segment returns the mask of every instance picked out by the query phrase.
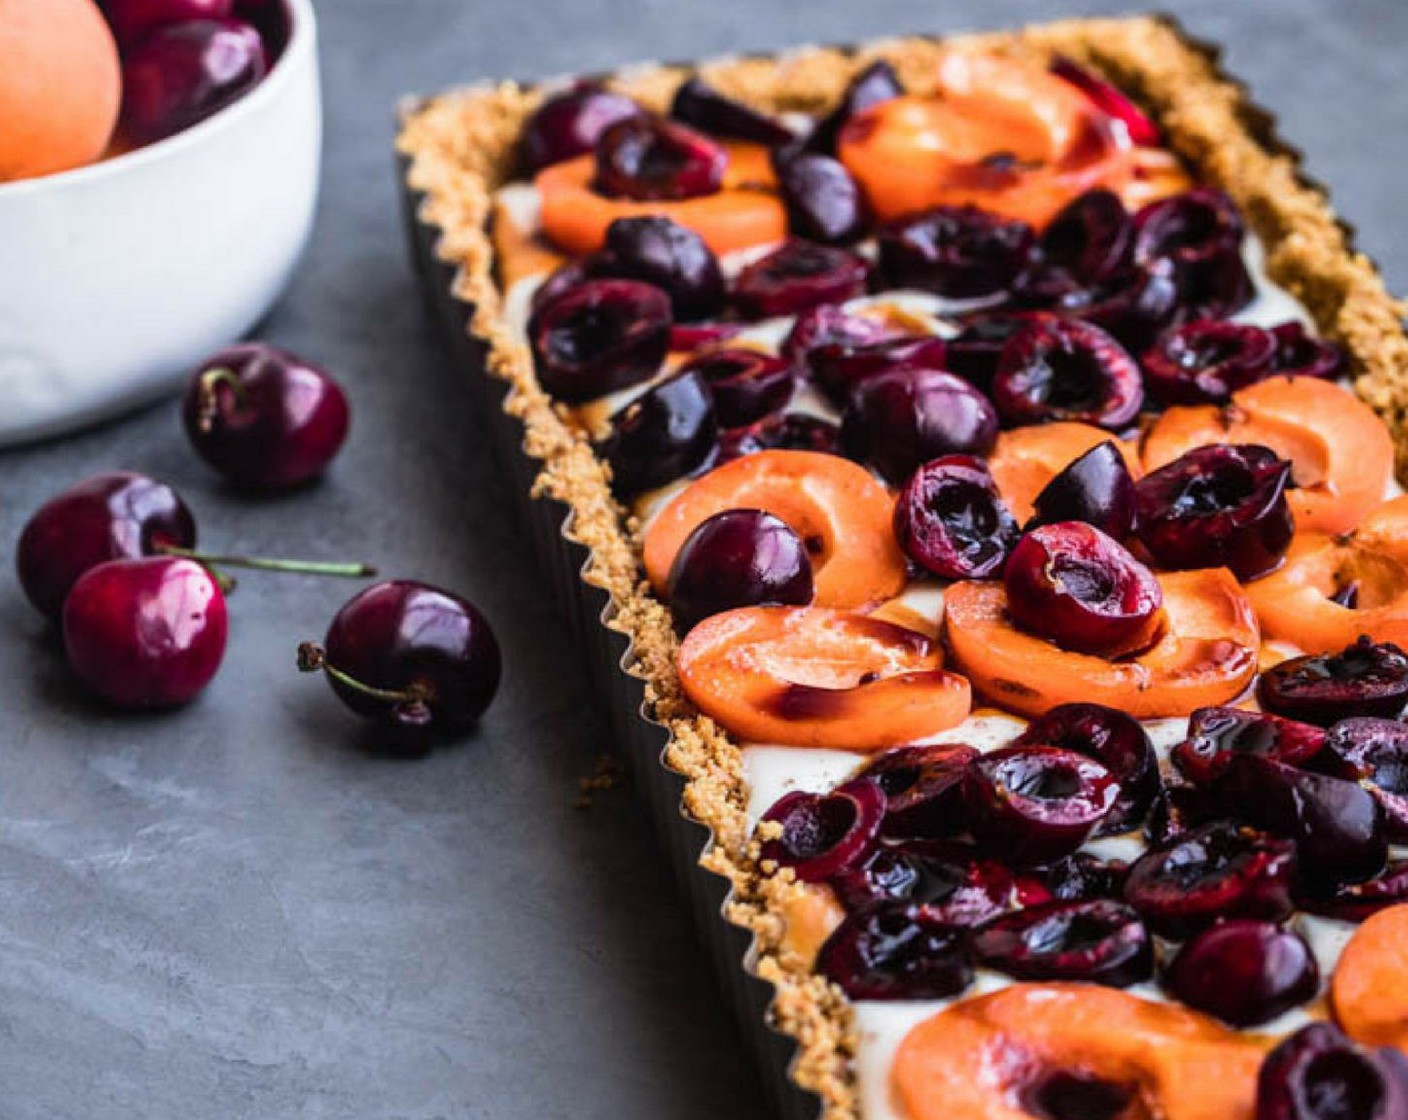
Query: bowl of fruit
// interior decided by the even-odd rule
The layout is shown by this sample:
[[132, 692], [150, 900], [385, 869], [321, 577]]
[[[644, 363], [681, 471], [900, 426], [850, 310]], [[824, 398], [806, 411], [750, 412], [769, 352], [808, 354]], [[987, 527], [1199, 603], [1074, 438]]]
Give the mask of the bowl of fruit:
[[242, 336], [266, 313], [286, 284], [311, 230], [320, 169], [321, 111], [314, 12], [310, 0], [48, 0], [44, 3], [0, 3], [0, 40], [6, 43], [6, 64], [0, 77], [0, 227], [0, 445], [51, 435], [120, 413], [177, 390], [205, 354]]

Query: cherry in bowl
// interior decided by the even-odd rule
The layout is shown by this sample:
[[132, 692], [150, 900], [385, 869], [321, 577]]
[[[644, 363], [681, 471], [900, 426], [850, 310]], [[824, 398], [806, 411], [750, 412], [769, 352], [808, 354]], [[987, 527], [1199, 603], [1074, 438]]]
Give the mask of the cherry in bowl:
[[234, 0], [102, 0], [101, 7], [121, 50], [126, 52], [136, 47], [145, 36], [163, 26], [193, 20], [224, 19], [236, 14]]
[[969, 455], [947, 455], [925, 463], [908, 479], [895, 505], [894, 535], [908, 558], [925, 570], [943, 579], [981, 579], [999, 576], [1020, 535], [1019, 527], [997, 492], [996, 485], [984, 461]]

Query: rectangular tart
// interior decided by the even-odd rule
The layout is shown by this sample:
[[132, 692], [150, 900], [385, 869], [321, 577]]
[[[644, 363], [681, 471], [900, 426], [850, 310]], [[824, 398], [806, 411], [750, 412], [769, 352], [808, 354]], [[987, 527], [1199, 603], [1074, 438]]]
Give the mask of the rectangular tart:
[[[457, 359], [487, 388], [507, 465], [538, 508], [529, 514], [544, 564], [553, 571], [628, 751], [629, 762], [695, 902], [702, 933], [760, 1051], [784, 1115], [864, 1116], [856, 1075], [857, 1029], [850, 1004], [783, 935], [804, 899], [800, 884], [760, 872], [741, 748], [718, 726], [685, 698], [675, 666], [679, 643], [669, 612], [642, 577], [639, 519], [619, 504], [587, 430], [541, 388], [522, 328], [523, 310], [508, 308], [506, 296], [520, 274], [553, 266], [560, 258], [517, 229], [496, 194], [521, 174], [520, 133], [530, 114], [556, 86], [506, 82], [454, 91], [406, 104], [397, 143], [413, 246], [428, 296], [451, 333]], [[831, 109], [856, 73], [875, 59], [889, 60], [910, 92], [930, 90], [938, 52], [956, 43], [1039, 61], [1064, 55], [1136, 98], [1198, 180], [1220, 187], [1232, 198], [1265, 250], [1264, 274], [1302, 306], [1318, 332], [1347, 351], [1354, 391], [1383, 418], [1393, 436], [1400, 475], [1408, 463], [1408, 343], [1400, 328], [1401, 309], [1331, 209], [1323, 190], [1302, 174], [1297, 153], [1276, 137], [1271, 117], [1219, 69], [1216, 52], [1161, 17], [1072, 21], [938, 40], [913, 36], [849, 48], [804, 48], [773, 57], [730, 58], [689, 66], [641, 65], [604, 77], [608, 85], [663, 113], [682, 80], [697, 72], [722, 93], [771, 114], [822, 114]], [[764, 1028], [759, 990], [769, 1002]]]

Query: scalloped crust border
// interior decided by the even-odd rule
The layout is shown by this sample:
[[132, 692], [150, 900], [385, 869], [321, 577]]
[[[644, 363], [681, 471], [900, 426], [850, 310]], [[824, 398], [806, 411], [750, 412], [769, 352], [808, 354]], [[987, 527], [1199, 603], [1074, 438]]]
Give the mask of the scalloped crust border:
[[[799, 888], [784, 876], [762, 876], [747, 828], [740, 750], [721, 729], [684, 700], [674, 668], [677, 641], [669, 616], [640, 577], [635, 526], [612, 497], [607, 472], [585, 441], [571, 431], [535, 378], [530, 351], [505, 327], [489, 229], [493, 191], [514, 174], [520, 127], [553, 84], [504, 83], [460, 89], [403, 106], [396, 150], [409, 161], [407, 186], [425, 197], [418, 219], [439, 231], [438, 256], [457, 270], [452, 294], [474, 308], [470, 331], [487, 346], [486, 372], [511, 386], [503, 408], [524, 425], [524, 452], [542, 465], [533, 495], [557, 498], [572, 510], [565, 534], [591, 552], [582, 579], [609, 592], [616, 611], [609, 624], [630, 637], [650, 712], [671, 734], [665, 762], [688, 780], [682, 809], [714, 834], [700, 865], [728, 879], [733, 889], [726, 916], [755, 935], [755, 973], [775, 986], [771, 1024], [798, 1041], [790, 1076], [821, 1099], [825, 1120], [859, 1116], [850, 1060], [854, 1041], [851, 1012], [843, 995], [781, 949], [784, 912]], [[1228, 190], [1268, 248], [1267, 273], [1304, 303], [1323, 333], [1347, 346], [1355, 368], [1355, 391], [1383, 417], [1394, 434], [1400, 475], [1408, 468], [1408, 343], [1401, 326], [1403, 306], [1388, 294], [1373, 263], [1353, 248], [1352, 233], [1333, 213], [1324, 190], [1300, 173], [1300, 154], [1277, 138], [1272, 115], [1252, 103], [1245, 87], [1220, 72], [1217, 48], [1191, 39], [1168, 17], [1060, 21], [1016, 31], [945, 37], [944, 43], [972, 44], [1039, 59], [1062, 53], [1114, 80], [1157, 116], [1173, 147], [1206, 179]], [[645, 65], [620, 70], [606, 80], [650, 107], [664, 110], [677, 83], [699, 71], [724, 92], [767, 110], [819, 112], [834, 104], [855, 71], [878, 56], [890, 60], [910, 90], [929, 89], [939, 39], [909, 36], [849, 49], [810, 47], [771, 56], [726, 58], [689, 66]]]

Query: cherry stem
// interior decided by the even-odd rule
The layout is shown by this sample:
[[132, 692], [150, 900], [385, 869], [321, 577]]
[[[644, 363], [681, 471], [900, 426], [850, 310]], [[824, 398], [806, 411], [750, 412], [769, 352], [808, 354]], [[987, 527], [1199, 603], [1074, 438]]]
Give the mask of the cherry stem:
[[269, 571], [356, 579], [375, 577], [378, 571], [370, 565], [358, 563], [328, 562], [208, 554], [172, 545], [162, 544], [156, 550], [163, 554], [192, 560], [212, 569], [218, 566], [237, 567]]
[[318, 642], [306, 641], [299, 644], [297, 655], [298, 669], [302, 672], [323, 672], [343, 685], [371, 698], [399, 705], [423, 705], [430, 698], [428, 690], [417, 682], [403, 689], [386, 689], [366, 684], [334, 666], [327, 659], [326, 650]]
[[202, 374], [199, 381], [197, 419], [198, 429], [203, 433], [209, 433], [213, 428], [219, 413], [218, 389], [223, 386], [229, 389], [234, 398], [237, 409], [244, 410], [248, 402], [248, 392], [243, 382], [234, 371], [226, 367], [217, 367]]

